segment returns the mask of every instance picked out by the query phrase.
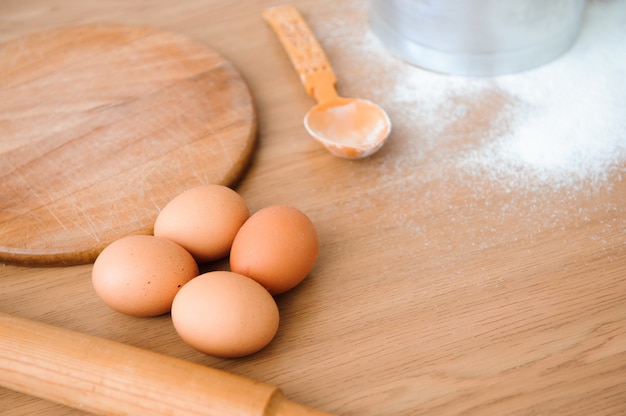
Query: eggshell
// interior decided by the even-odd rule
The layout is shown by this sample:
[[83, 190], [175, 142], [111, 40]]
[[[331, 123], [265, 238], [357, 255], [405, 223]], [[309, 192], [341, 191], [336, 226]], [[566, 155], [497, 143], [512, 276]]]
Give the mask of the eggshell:
[[319, 246], [317, 232], [311, 220], [302, 212], [294, 207], [277, 205], [264, 208], [256, 212], [246, 221], [237, 234], [233, 242], [230, 255], [230, 265], [231, 271], [242, 274], [251, 278], [258, 282], [274, 295], [285, 292], [300, 283], [310, 272], [317, 258]]
[[177, 294], [172, 306], [171, 316], [175, 329], [182, 339], [196, 349], [210, 355], [229, 358], [245, 356], [258, 351], [270, 343], [277, 331], [279, 323], [279, 311], [273, 297], [259, 284], [247, 277], [227, 271], [214, 271], [200, 275], [185, 285]]
[[174, 242], [147, 235], [133, 235], [116, 240], [105, 248], [95, 260], [92, 271], [92, 283], [96, 293], [109, 307], [121, 313], [134, 316], [154, 316], [169, 312], [175, 296], [182, 286], [199, 273], [197, 264], [189, 253]]
[[161, 238], [165, 238], [175, 242], [190, 252], [197, 262], [201, 263], [215, 260], [226, 257], [230, 250], [234, 238], [239, 229], [249, 216], [249, 210], [243, 198], [235, 191], [225, 186], [215, 184], [192, 188], [178, 195], [165, 205], [157, 217], [154, 226], [154, 235]]

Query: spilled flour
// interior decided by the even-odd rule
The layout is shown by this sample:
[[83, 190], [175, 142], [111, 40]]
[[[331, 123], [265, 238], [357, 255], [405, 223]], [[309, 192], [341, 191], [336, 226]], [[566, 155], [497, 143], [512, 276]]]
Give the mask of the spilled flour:
[[[320, 38], [332, 62], [343, 71], [338, 74], [338, 84], [341, 94], [363, 96], [381, 104], [391, 116], [395, 128], [411, 138], [400, 144], [403, 148], [394, 157], [402, 164], [423, 162], [425, 157], [451, 158], [459, 176], [496, 181], [520, 188], [532, 183], [541, 183], [554, 188], [575, 187], [584, 184], [593, 189], [609, 179], [620, 181], [626, 158], [626, 25], [626, 6], [619, 0], [603, 1], [589, 1], [580, 36], [570, 50], [550, 63], [526, 72], [491, 78], [468, 78], [437, 74], [407, 64], [389, 54], [369, 29], [367, 19], [367, 3], [358, 1], [336, 2], [325, 13], [310, 16], [311, 25], [321, 34], [329, 34]], [[440, 149], [454, 135], [470, 134], [463, 146], [455, 146], [456, 151], [444, 155]], [[464, 133], [460, 125], [470, 118], [470, 113], [480, 111], [478, 122], [473, 114], [474, 125]], [[350, 73], [363, 73], [363, 66], [371, 69], [359, 80], [350, 79]], [[356, 16], [360, 20], [347, 25], [343, 16]]]

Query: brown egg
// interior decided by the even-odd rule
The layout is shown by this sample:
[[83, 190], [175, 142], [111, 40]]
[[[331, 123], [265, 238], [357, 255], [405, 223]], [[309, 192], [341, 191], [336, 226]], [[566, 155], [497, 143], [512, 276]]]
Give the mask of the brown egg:
[[189, 253], [174, 242], [147, 235], [132, 235], [115, 241], [106, 247], [95, 260], [92, 271], [92, 283], [97, 295], [111, 308], [121, 313], [134, 316], [156, 316], [170, 311], [174, 297], [183, 285], [199, 274], [197, 263]]
[[245, 356], [258, 351], [270, 343], [277, 331], [279, 323], [279, 311], [273, 297], [260, 285], [248, 277], [226, 271], [216, 271], [203, 274], [190, 281], [177, 294], [172, 306], [171, 316], [175, 329], [182, 339], [196, 349], [210, 355], [229, 358]]
[[274, 295], [284, 292], [296, 286], [309, 274], [317, 258], [318, 252], [318, 238], [314, 225], [306, 215], [294, 207], [286, 206], [270, 206], [260, 210], [254, 214], [244, 223], [235, 238], [231, 249], [230, 260], [230, 267], [232, 271], [249, 277], [258, 282]]
[[192, 188], [173, 198], [161, 211], [155, 220], [154, 231], [155, 236], [168, 239], [177, 243], [190, 252], [197, 262], [201, 263], [216, 260], [227, 256], [235, 236], [241, 226], [249, 216], [249, 211], [245, 202], [239, 194], [226, 186], [218, 185], [207, 185]]

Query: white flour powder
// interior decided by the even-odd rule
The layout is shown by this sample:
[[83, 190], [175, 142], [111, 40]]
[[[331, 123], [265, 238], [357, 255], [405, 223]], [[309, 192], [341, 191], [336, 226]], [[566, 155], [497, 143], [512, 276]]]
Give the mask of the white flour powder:
[[[589, 2], [581, 34], [572, 49], [551, 63], [527, 72], [492, 78], [467, 78], [436, 74], [407, 64], [389, 54], [370, 31], [367, 20], [367, 3], [359, 1], [335, 2], [324, 15], [312, 14], [310, 24], [320, 36], [331, 62], [342, 70], [338, 75], [340, 92], [346, 95], [357, 95], [370, 85], [378, 87], [367, 92], [369, 98], [385, 107], [398, 128], [414, 137], [403, 143], [402, 156], [416, 158], [430, 151], [442, 158], [437, 149], [450, 138], [447, 132], [477, 106], [494, 97], [500, 97], [501, 104], [492, 113], [487, 127], [455, 153], [446, 156], [454, 159], [459, 175], [497, 180], [517, 187], [539, 182], [558, 188], [586, 183], [592, 188], [611, 177], [619, 182], [626, 158], [626, 4], [618, 0]], [[363, 73], [362, 67], [370, 68], [366, 75], [356, 80], [350, 78], [350, 73]], [[356, 16], [358, 21], [346, 24], [344, 16]]]

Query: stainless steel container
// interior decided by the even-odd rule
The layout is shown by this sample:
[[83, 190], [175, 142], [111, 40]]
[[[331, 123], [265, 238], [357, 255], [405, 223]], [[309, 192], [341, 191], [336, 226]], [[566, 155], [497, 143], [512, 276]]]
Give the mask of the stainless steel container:
[[369, 18], [372, 30], [390, 52], [412, 64], [437, 72], [469, 76], [491, 76], [521, 71], [547, 63], [565, 52], [574, 42], [580, 30], [586, 0], [370, 0]]

